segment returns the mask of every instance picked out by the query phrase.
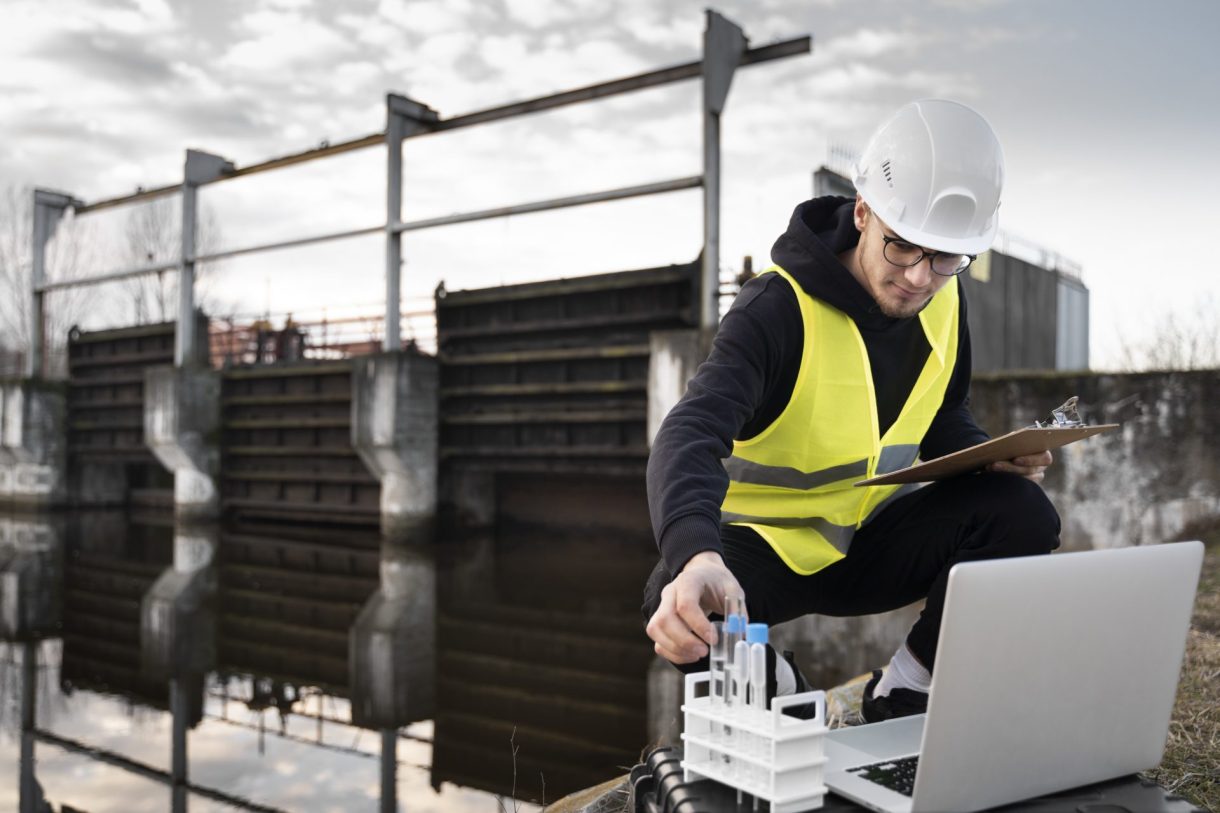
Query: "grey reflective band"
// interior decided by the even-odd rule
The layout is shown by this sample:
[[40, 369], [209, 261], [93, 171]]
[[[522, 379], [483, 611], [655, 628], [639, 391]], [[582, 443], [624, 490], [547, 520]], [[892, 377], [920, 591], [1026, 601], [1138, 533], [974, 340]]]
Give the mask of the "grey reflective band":
[[751, 523], [776, 527], [805, 527], [814, 529], [831, 544], [840, 553], [846, 554], [855, 532], [854, 526], [842, 526], [831, 523], [827, 520], [819, 517], [797, 518], [787, 518], [763, 517], [738, 514], [722, 511], [721, 516], [721, 523]]
[[883, 447], [881, 451], [876, 469], [876, 475], [886, 474], [906, 468], [914, 463], [918, 457], [919, 449], [918, 444], [904, 444]]
[[870, 522], [873, 518], [877, 517], [882, 510], [892, 502], [923, 487], [923, 483], [909, 483], [901, 486], [878, 504], [872, 510], [862, 523], [862, 527]]
[[858, 461], [808, 473], [789, 467], [765, 465], [734, 456], [722, 461], [731, 480], [744, 484], [770, 486], [801, 490], [808, 490], [849, 478], [867, 475], [868, 461], [864, 459]]

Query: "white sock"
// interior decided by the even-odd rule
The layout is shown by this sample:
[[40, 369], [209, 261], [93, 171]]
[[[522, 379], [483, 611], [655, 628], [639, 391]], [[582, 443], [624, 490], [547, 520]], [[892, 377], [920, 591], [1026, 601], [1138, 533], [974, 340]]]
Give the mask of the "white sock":
[[931, 673], [917, 660], [904, 643], [896, 652], [886, 668], [874, 692], [873, 697], [887, 696], [893, 689], [902, 688], [928, 693], [931, 685]]
[[794, 694], [797, 686], [795, 676], [791, 665], [781, 656], [777, 652], [775, 674], [777, 687], [776, 690], [776, 696], [785, 696]]

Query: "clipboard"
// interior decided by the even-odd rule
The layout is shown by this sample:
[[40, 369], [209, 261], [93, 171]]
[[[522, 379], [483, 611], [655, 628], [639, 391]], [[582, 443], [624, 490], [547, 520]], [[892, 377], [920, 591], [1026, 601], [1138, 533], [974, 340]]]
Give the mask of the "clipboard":
[[943, 479], [979, 469], [991, 463], [1058, 448], [1082, 439], [1116, 429], [1120, 424], [1102, 424], [1093, 426], [1045, 427], [1033, 427], [1020, 429], [957, 452], [903, 469], [856, 482], [855, 486], [865, 486], [916, 483]]

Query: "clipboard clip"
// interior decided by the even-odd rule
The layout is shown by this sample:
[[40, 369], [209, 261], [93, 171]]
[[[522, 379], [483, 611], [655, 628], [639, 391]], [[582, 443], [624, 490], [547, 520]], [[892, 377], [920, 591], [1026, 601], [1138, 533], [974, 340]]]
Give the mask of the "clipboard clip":
[[1052, 410], [1049, 416], [1045, 419], [1034, 423], [1033, 428], [1063, 428], [1084, 426], [1077, 410], [1078, 396], [1072, 396], [1060, 406]]

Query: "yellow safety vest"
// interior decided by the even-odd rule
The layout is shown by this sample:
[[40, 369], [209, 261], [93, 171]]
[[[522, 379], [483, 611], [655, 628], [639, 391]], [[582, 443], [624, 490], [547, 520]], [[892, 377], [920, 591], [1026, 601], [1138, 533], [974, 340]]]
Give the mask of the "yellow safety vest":
[[917, 487], [913, 485], [854, 487], [856, 481], [903, 468], [917, 461], [919, 446], [943, 400], [957, 357], [959, 309], [957, 279], [952, 279], [918, 315], [932, 350], [897, 419], [882, 436], [879, 431], [875, 390], [867, 351], [856, 324], [848, 315], [809, 295], [787, 272], [775, 265], [764, 273], [777, 272], [795, 291], [804, 327], [804, 342], [799, 371], [790, 400], [777, 419], [756, 437], [734, 443], [732, 456], [724, 461], [731, 482], [722, 505], [722, 522], [750, 527], [757, 531], [793, 571], [808, 576], [844, 558], [855, 532], [886, 503]]

